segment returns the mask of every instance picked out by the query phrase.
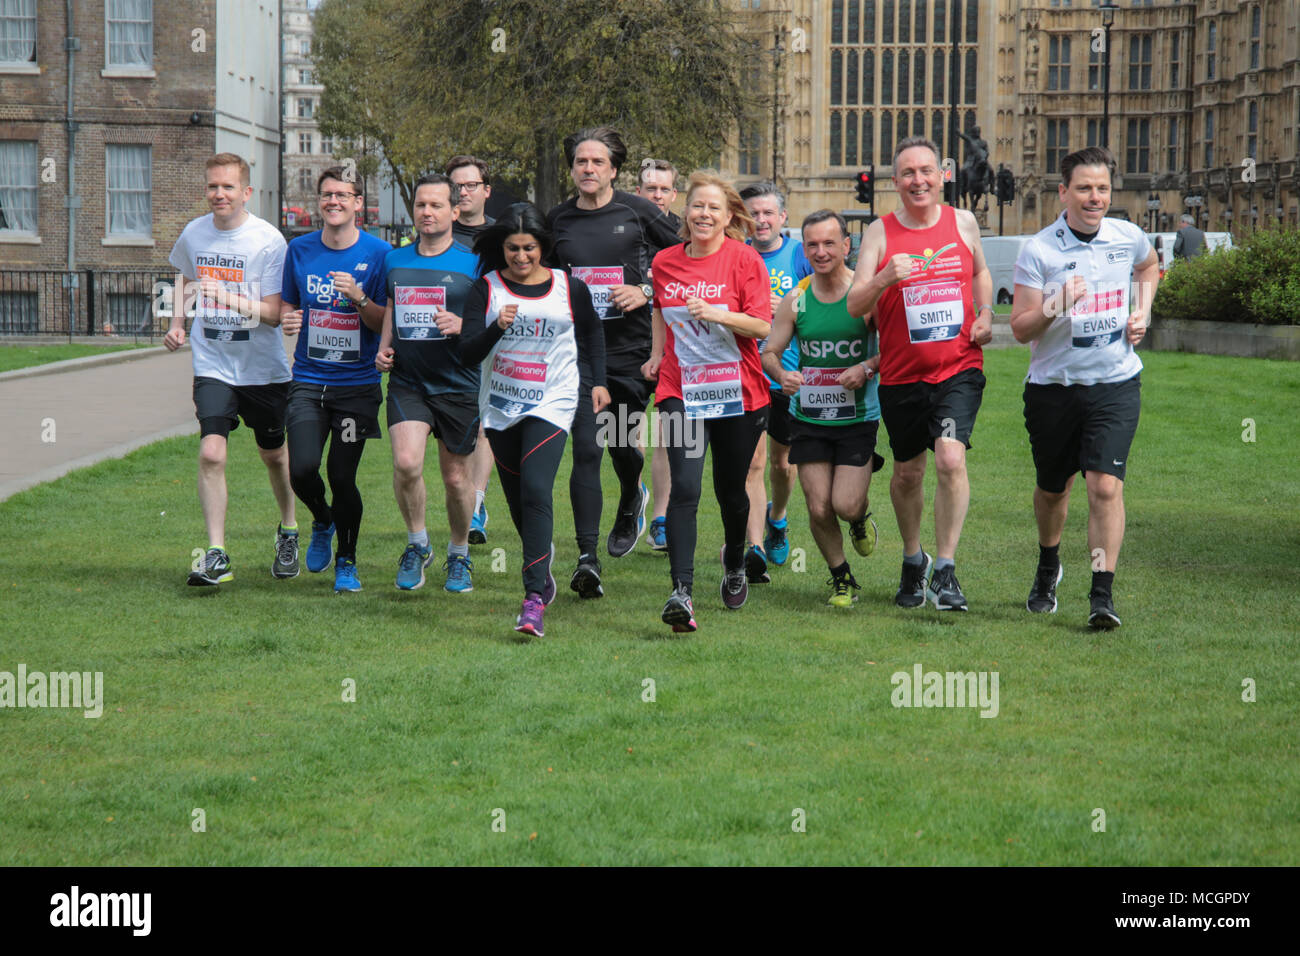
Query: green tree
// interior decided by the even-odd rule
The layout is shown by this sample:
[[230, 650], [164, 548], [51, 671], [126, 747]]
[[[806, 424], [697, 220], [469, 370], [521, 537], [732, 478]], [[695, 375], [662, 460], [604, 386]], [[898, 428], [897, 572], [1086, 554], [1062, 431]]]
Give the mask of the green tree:
[[495, 175], [531, 186], [543, 211], [561, 199], [570, 186], [562, 155], [562, 137], [584, 126], [610, 124], [622, 131], [630, 150], [624, 185], [632, 187], [638, 158], [648, 155], [669, 159], [682, 169], [716, 164], [727, 139], [739, 125], [765, 108], [762, 91], [746, 87], [760, 54], [745, 19], [716, 0], [446, 0], [437, 4], [413, 0], [325, 0], [316, 11], [314, 52], [324, 92], [321, 103], [321, 130], [345, 139], [374, 141], [397, 174], [402, 194], [409, 206], [414, 178], [458, 152], [474, 153], [490, 163]]

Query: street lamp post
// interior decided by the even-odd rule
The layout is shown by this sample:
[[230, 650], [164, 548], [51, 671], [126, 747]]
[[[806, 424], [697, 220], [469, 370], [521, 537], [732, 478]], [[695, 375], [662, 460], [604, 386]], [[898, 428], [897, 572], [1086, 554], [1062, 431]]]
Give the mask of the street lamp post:
[[1105, 148], [1109, 149], [1109, 106], [1110, 84], [1110, 62], [1111, 58], [1110, 43], [1110, 32], [1118, 5], [1111, 0], [1107, 0], [1099, 5], [1102, 15], [1104, 32], [1103, 67], [1103, 119], [1101, 135], [1101, 145]]

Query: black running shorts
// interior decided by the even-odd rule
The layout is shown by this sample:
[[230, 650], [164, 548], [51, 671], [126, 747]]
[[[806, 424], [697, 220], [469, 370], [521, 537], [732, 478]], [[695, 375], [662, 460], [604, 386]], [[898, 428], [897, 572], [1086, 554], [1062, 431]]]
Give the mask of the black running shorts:
[[808, 423], [792, 416], [790, 421], [791, 437], [789, 463], [799, 465], [816, 462], [827, 462], [834, 466], [844, 465], [858, 467], [871, 463], [873, 472], [880, 470], [884, 463], [884, 458], [875, 452], [879, 424], [876, 420], [837, 426]]
[[387, 420], [390, 431], [395, 424], [407, 421], [417, 421], [427, 425], [435, 438], [441, 440], [453, 455], [470, 455], [475, 449], [478, 435], [480, 411], [477, 394], [450, 392], [430, 396], [390, 377], [388, 385], [386, 406]]
[[286, 427], [293, 429], [298, 425], [328, 425], [331, 431], [338, 434], [350, 433], [357, 439], [381, 438], [378, 412], [383, 396], [380, 384], [348, 386], [328, 386], [312, 383], [293, 381], [290, 386]]
[[1098, 471], [1124, 480], [1129, 452], [1138, 424], [1140, 412], [1140, 374], [1122, 382], [1087, 385], [1024, 385], [1024, 414], [1036, 470], [1038, 487], [1052, 494], [1063, 492], [1073, 472]]
[[891, 451], [896, 461], [909, 461], [933, 447], [936, 441], [942, 437], [960, 440], [969, 450], [976, 416], [980, 407], [986, 380], [981, 370], [972, 368], [958, 373], [950, 378], [934, 384], [922, 382], [878, 386], [882, 420], [889, 434]]
[[256, 443], [261, 448], [269, 450], [281, 447], [285, 440], [286, 411], [290, 382], [259, 385], [234, 386], [215, 378], [207, 377], [196, 377], [193, 382], [193, 397], [201, 436], [218, 435], [225, 437], [238, 426], [241, 418], [246, 426], [253, 431]]

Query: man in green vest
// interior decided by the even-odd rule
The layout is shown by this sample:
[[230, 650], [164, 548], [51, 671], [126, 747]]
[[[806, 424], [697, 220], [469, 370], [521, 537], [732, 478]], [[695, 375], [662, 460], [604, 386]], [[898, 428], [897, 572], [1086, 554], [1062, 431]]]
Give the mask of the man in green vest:
[[[762, 358], [765, 371], [792, 398], [790, 462], [796, 464], [810, 517], [811, 532], [831, 572], [830, 606], [851, 607], [859, 587], [846, 560], [839, 521], [848, 522], [855, 551], [866, 558], [874, 551], [878, 531], [867, 505], [871, 474], [883, 466], [883, 459], [875, 450], [880, 415], [875, 374], [879, 356], [872, 318], [850, 315], [846, 299], [854, 274], [844, 263], [851, 247], [845, 219], [833, 210], [821, 209], [807, 216], [802, 224], [803, 249], [814, 270], [779, 304]], [[792, 337], [798, 338], [799, 369], [782, 369], [780, 356]]]

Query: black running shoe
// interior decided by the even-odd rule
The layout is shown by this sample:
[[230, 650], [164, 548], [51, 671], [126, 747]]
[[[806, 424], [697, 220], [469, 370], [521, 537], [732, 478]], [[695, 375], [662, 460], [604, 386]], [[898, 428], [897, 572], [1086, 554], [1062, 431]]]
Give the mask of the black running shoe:
[[720, 560], [723, 566], [723, 578], [720, 586], [721, 596], [725, 607], [730, 610], [737, 610], [745, 604], [748, 596], [748, 581], [745, 567], [733, 569], [727, 569], [725, 561], [725, 545], [720, 552]]
[[191, 586], [213, 586], [233, 580], [233, 574], [230, 561], [226, 552], [220, 548], [210, 548], [199, 562], [197, 567], [189, 572], [187, 584]]
[[926, 581], [933, 563], [933, 557], [923, 551], [923, 563], [914, 565], [903, 562], [899, 588], [895, 597], [895, 605], [905, 608], [915, 608], [924, 605], [926, 601]]
[[1057, 587], [1063, 576], [1063, 566], [1059, 565], [1055, 568], [1038, 566], [1034, 582], [1028, 597], [1026, 604], [1028, 611], [1036, 613], [1055, 613], [1058, 605], [1056, 592]]
[[1111, 595], [1092, 591], [1090, 595], [1090, 612], [1087, 624], [1093, 629], [1109, 630], [1117, 628], [1122, 624], [1115, 611]]
[[582, 554], [580, 558], [576, 569], [571, 579], [570, 587], [584, 599], [595, 599], [603, 596], [603, 589], [601, 585], [601, 566], [596, 554]]
[[677, 585], [665, 605], [661, 617], [664, 623], [669, 624], [675, 633], [686, 633], [695, 632], [698, 628], [693, 612], [692, 596], [690, 590], [684, 586]]
[[767, 556], [761, 547], [754, 545], [747, 550], [744, 557], [744, 572], [749, 583], [757, 584], [770, 583], [771, 579], [768, 569], [768, 563]]
[[613, 525], [607, 539], [607, 550], [612, 557], [621, 557], [631, 552], [639, 540], [645, 529], [645, 511], [650, 499], [648, 490], [643, 482], [637, 489], [635, 502], [624, 509], [622, 500]]
[[936, 570], [931, 577], [927, 592], [927, 597], [939, 611], [968, 611], [968, 606], [955, 575], [955, 568], [948, 566], [941, 570]]
[[281, 527], [277, 527], [276, 553], [271, 572], [276, 579], [286, 579], [298, 576], [300, 572], [299, 553], [299, 539], [297, 530], [287, 532]]

